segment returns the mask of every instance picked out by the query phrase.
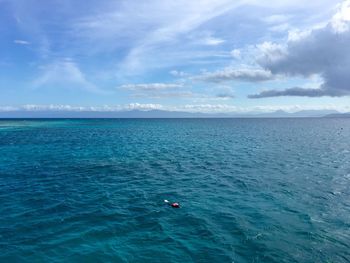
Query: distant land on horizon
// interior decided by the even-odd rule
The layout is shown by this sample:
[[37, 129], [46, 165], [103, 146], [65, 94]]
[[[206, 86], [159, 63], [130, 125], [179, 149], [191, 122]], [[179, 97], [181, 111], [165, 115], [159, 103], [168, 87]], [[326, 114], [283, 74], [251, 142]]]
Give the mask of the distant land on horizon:
[[348, 113], [334, 113], [323, 116], [326, 118], [350, 118], [350, 112]]
[[55, 110], [37, 111], [22, 110], [18, 111], [6, 111], [0, 112], [0, 118], [290, 118], [321, 117], [335, 118], [340, 117], [350, 117], [350, 113], [342, 113], [332, 110], [306, 110], [290, 113], [280, 110], [272, 112], [262, 113], [255, 112], [239, 113], [235, 112], [227, 113], [212, 113], [190, 112], [177, 111], [155, 110], [139, 110], [117, 111], [59, 111]]

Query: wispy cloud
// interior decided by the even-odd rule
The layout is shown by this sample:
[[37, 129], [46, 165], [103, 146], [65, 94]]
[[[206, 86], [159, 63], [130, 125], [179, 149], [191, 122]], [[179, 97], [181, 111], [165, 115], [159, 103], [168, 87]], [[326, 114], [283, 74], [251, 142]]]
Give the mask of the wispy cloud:
[[185, 77], [189, 75], [189, 74], [183, 71], [173, 70], [172, 69], [169, 73], [173, 76], [178, 77]]
[[225, 40], [223, 39], [213, 37], [210, 37], [203, 39], [203, 44], [205, 45], [214, 46], [219, 45], [225, 42]]
[[188, 89], [191, 87], [186, 87], [183, 83], [146, 83], [144, 84], [125, 84], [117, 88], [133, 92], [132, 93], [131, 96], [135, 98], [151, 98], [155, 99], [168, 98], [191, 98], [195, 95]]
[[228, 68], [214, 72], [209, 72], [195, 77], [192, 79], [197, 80], [211, 82], [216, 82], [216, 83], [228, 81], [241, 81], [258, 82], [270, 80], [274, 78], [270, 71], [265, 70], [261, 69], [245, 68], [241, 69], [231, 68]]
[[[220, 0], [216, 1], [202, 0], [194, 2], [190, 2], [182, 0], [178, 1], [165, 1], [155, 0], [147, 4], [142, 4], [130, 1], [124, 4], [117, 3], [114, 7], [109, 6], [107, 11], [102, 15], [90, 16], [80, 19], [75, 25], [75, 29], [74, 34], [86, 42], [94, 43], [93, 51], [100, 48], [100, 51], [122, 47], [127, 42], [127, 53], [119, 65], [119, 71], [130, 74], [145, 70], [152, 67], [156, 67], [157, 63], [149, 63], [153, 58], [149, 54], [160, 53], [164, 53], [173, 58], [169, 60], [163, 60], [163, 63], [175, 64], [176, 56], [169, 55], [171, 47], [175, 47], [179, 48], [178, 44], [182, 42], [182, 44], [188, 45], [184, 36], [208, 21], [238, 6], [242, 5], [245, 1], [241, 0], [233, 2], [228, 0]], [[224, 40], [218, 37], [207, 36], [197, 41], [198, 45], [220, 45]]]
[[238, 59], [242, 58], [241, 57], [241, 51], [238, 49], [234, 49], [229, 53], [231, 54], [233, 58]]
[[291, 15], [281, 14], [276, 14], [272, 15], [262, 18], [262, 22], [263, 21], [268, 24], [279, 24], [284, 23], [289, 20], [290, 16]]
[[210, 31], [203, 31], [197, 32], [195, 31], [194, 33], [190, 34], [188, 38], [188, 42], [193, 45], [197, 45], [202, 46], [200, 45], [209, 46], [217, 46], [222, 44], [226, 41], [225, 40], [219, 37], [214, 36], [214, 33]]
[[236, 97], [231, 93], [218, 93], [216, 96], [216, 97], [224, 99], [232, 99]]
[[14, 40], [14, 43], [20, 45], [30, 45], [31, 43], [29, 41], [21, 40]]
[[123, 89], [135, 91], [159, 91], [176, 89], [184, 87], [183, 86], [183, 84], [169, 83], [148, 83], [144, 84], [126, 84], [119, 87], [122, 89]]
[[160, 99], [167, 98], [186, 99], [190, 99], [194, 101], [203, 101], [220, 100], [224, 100], [231, 99], [235, 97], [231, 88], [226, 86], [212, 87], [210, 94], [203, 92], [197, 92], [191, 91], [192, 87], [183, 83], [180, 84], [176, 83], [148, 83], [146, 84], [126, 84], [117, 88], [132, 92], [131, 93], [131, 97], [136, 98], [145, 98]]
[[192, 99], [198, 97], [196, 96], [201, 96], [203, 95], [194, 94], [193, 92], [189, 91], [174, 91], [172, 92], [156, 92], [140, 93], [136, 93], [132, 95], [132, 97], [137, 98], [143, 98], [162, 99], [166, 98], [185, 99]]
[[92, 83], [88, 81], [84, 73], [80, 69], [78, 65], [70, 58], [62, 58], [64, 59], [59, 59], [51, 63], [41, 66], [41, 75], [32, 83], [36, 87], [43, 87], [74, 88], [78, 88], [97, 93], [104, 93]]

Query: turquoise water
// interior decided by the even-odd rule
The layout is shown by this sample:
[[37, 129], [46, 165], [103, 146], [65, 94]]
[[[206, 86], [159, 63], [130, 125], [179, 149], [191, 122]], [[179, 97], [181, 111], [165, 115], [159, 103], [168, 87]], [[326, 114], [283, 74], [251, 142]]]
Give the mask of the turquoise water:
[[[0, 262], [246, 262], [350, 262], [350, 119], [201, 119], [101, 120], [0, 120]], [[163, 199], [180, 202], [181, 208], [176, 210], [164, 204]]]

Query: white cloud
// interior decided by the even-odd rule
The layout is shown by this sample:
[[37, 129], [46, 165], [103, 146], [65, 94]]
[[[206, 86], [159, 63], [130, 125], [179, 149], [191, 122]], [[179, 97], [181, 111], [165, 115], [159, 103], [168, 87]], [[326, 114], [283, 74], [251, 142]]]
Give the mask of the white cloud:
[[344, 1], [338, 5], [339, 10], [338, 11], [333, 17], [331, 21], [331, 25], [336, 32], [344, 32], [348, 30], [349, 30], [350, 12], [350, 0], [346, 0]]
[[151, 45], [159, 42], [171, 40], [179, 34], [188, 32], [205, 22], [237, 6], [241, 5], [245, 1], [237, 1], [233, 3], [229, 0], [220, 0], [216, 1], [206, 0], [200, 0], [195, 2], [191, 2], [183, 0], [177, 1], [170, 1], [154, 0], [150, 3], [144, 4], [137, 2], [128, 1], [123, 4], [117, 3], [113, 6], [109, 5], [107, 10], [101, 14], [90, 16], [80, 19], [76, 25], [76, 29], [80, 31], [80, 35], [97, 40], [102, 38], [109, 39], [115, 39], [115, 36], [127, 38], [136, 38], [142, 42], [141, 45]]
[[16, 44], [23, 45], [30, 45], [30, 42], [23, 40], [14, 40], [15, 45]]
[[[83, 43], [94, 43], [92, 50], [98, 49], [103, 52], [109, 49], [114, 49], [127, 44], [125, 47], [127, 54], [120, 63], [118, 70], [122, 74], [132, 74], [146, 70], [152, 67], [157, 67], [159, 63], [155, 63], [151, 54], [164, 52], [164, 56], [169, 57], [169, 49], [166, 53], [164, 50], [167, 45], [172, 45], [178, 47], [184, 43], [177, 42], [187, 34], [193, 31], [206, 22], [246, 2], [242, 0], [237, 1], [223, 0], [212, 1], [210, 0], [188, 1], [183, 0], [177, 1], [172, 1], [154, 0], [146, 4], [130, 1], [124, 3], [116, 2], [115, 7], [111, 6], [102, 14], [86, 17], [79, 20], [75, 25], [74, 35], [81, 39]], [[197, 40], [197, 45], [220, 45], [224, 40], [220, 38], [211, 36], [207, 36]], [[166, 60], [167, 63], [172, 64], [177, 57], [173, 55], [173, 59]]]
[[241, 57], [241, 51], [239, 49], [235, 49], [231, 51], [230, 54], [231, 54], [233, 58], [238, 59], [242, 58]]
[[165, 90], [182, 88], [183, 86], [182, 84], [170, 83], [149, 83], [145, 84], [127, 84], [120, 86], [120, 88], [128, 90], [137, 91], [158, 91]]
[[144, 84], [126, 84], [119, 87], [121, 89], [131, 91], [131, 97], [136, 98], [150, 98], [154, 99], [171, 98], [191, 98], [195, 96], [192, 92], [187, 89], [183, 84], [173, 83], [148, 83]]
[[259, 44], [258, 43], [257, 48], [259, 52], [259, 57], [257, 58], [258, 62], [261, 61], [268, 61], [272, 63], [279, 60], [286, 55], [286, 52], [285, 47], [279, 44], [274, 43], [270, 42], [264, 42], [261, 44]]
[[[196, 94], [195, 94], [190, 91], [176, 91], [172, 92], [158, 92], [140, 93], [136, 93], [131, 97], [138, 98], [147, 98], [158, 99], [169, 98], [173, 98], [180, 99], [178, 98], [187, 99], [191, 99], [198, 95]], [[200, 95], [198, 96], [202, 96], [204, 95]]]
[[163, 109], [163, 106], [159, 104], [145, 104], [135, 103], [132, 103], [122, 106], [122, 109], [127, 110], [148, 110]]
[[289, 42], [294, 41], [298, 41], [302, 39], [307, 37], [312, 31], [311, 29], [303, 30], [293, 29], [288, 31], [288, 40]]
[[36, 79], [33, 84], [37, 87], [52, 87], [68, 88], [72, 87], [75, 88], [77, 87], [88, 91], [101, 93], [103, 92], [99, 89], [92, 83], [88, 81], [84, 73], [80, 70], [78, 66], [72, 59], [68, 58], [64, 58], [55, 61], [47, 65], [41, 66], [41, 76]]
[[[238, 61], [233, 61], [232, 57], [247, 64], [251, 61], [246, 60], [244, 49], [237, 49], [248, 43], [253, 43], [258, 39], [269, 39], [271, 32], [264, 35], [268, 27], [272, 30], [286, 30], [292, 16], [280, 15], [290, 7], [291, 13], [303, 8], [311, 10], [314, 6], [330, 6], [329, 0], [326, 5], [324, 0], [308, 2], [301, 6], [302, 0], [283, 0], [273, 3], [271, 1], [241, 0], [236, 1], [226, 0], [173, 1], [151, 0], [146, 3], [135, 1], [102, 1], [96, 4], [88, 3], [80, 10], [73, 9], [60, 21], [61, 25], [53, 23], [51, 9], [41, 8], [49, 13], [45, 16], [40, 16], [41, 9], [34, 7], [30, 10], [38, 28], [34, 38], [29, 30], [25, 33], [32, 39], [47, 39], [46, 49], [49, 51], [45, 62], [52, 60], [52, 56], [62, 56], [69, 54], [77, 58], [82, 57], [87, 63], [96, 62], [96, 69], [114, 76], [104, 82], [116, 86], [122, 83], [130, 83], [127, 74], [139, 74], [150, 69], [160, 70], [150, 77], [140, 76], [132, 80], [141, 80], [162, 81], [159, 77], [159, 71], [163, 74], [173, 68], [185, 69], [191, 72], [199, 71], [199, 67], [213, 70], [197, 77], [203, 81], [211, 82], [234, 81], [251, 81], [256, 82], [270, 80], [274, 77], [268, 68], [264, 70], [253, 64], [248, 68], [239, 69]], [[35, 85], [42, 87], [54, 86], [83, 88], [92, 91], [99, 90], [91, 81], [97, 79], [84, 71], [84, 66], [76, 61], [53, 58], [53, 61], [42, 68], [42, 75], [35, 81]], [[173, 87], [180, 84], [149, 83], [123, 85], [123, 89], [132, 90], [133, 95], [138, 95], [142, 92], [154, 97], [189, 97], [194, 95], [183, 87]], [[274, 63], [287, 55], [288, 48], [267, 41], [260, 49]], [[242, 10], [254, 10], [249, 18], [247, 25], [237, 30], [234, 25], [238, 25], [240, 17], [233, 9], [245, 5]], [[253, 31], [252, 38], [240, 40], [237, 34], [242, 28]], [[302, 38], [300, 34], [290, 32], [290, 41], [297, 42]], [[339, 20], [342, 24], [347, 17], [344, 11], [340, 17], [334, 19], [339, 31]], [[177, 77], [189, 77], [185, 72], [173, 70], [170, 74]], [[234, 95], [217, 91], [216, 96], [224, 99]], [[28, 24], [26, 18], [19, 12], [23, 28]], [[20, 5], [21, 1], [16, 1], [18, 7], [25, 11], [28, 4]], [[225, 48], [230, 45], [238, 48], [231, 52]], [[250, 29], [249, 23], [261, 22]], [[197, 43], [195, 38], [189, 39], [191, 35], [199, 36]], [[94, 56], [102, 53], [103, 60]], [[68, 3], [64, 5], [69, 7], [78, 5]], [[261, 10], [261, 15], [251, 18]], [[219, 70], [228, 65], [235, 66]], [[267, 14], [275, 14], [263, 18]], [[220, 46], [225, 39], [225, 44]], [[33, 46], [37, 43], [33, 40]]]
[[289, 15], [281, 14], [274, 14], [276, 15], [267, 16], [269, 17], [264, 17], [262, 20], [266, 23], [270, 24], [283, 23], [287, 21], [290, 17]]
[[287, 31], [290, 27], [291, 26], [287, 23], [283, 23], [283, 24], [276, 25], [269, 28], [270, 31], [279, 32], [283, 32]]
[[214, 90], [216, 94], [215, 97], [223, 100], [227, 100], [235, 98], [234, 91], [231, 86], [218, 86], [214, 88]]
[[308, 78], [313, 75], [317, 74], [322, 78], [323, 82], [318, 89], [312, 89], [300, 87], [294, 87], [283, 90], [268, 90], [249, 96], [252, 98], [258, 98], [284, 96], [297, 96], [314, 97], [329, 96], [333, 97], [350, 96], [350, 43], [350, 18], [348, 17], [350, 10], [350, 0], [349, 0], [340, 5], [338, 13], [334, 16], [330, 22], [322, 27], [300, 33], [290, 34], [286, 45], [284, 46], [266, 42], [258, 46], [261, 54], [257, 61], [265, 70], [269, 70], [274, 74], [279, 74], [287, 76], [300, 76]]
[[207, 72], [193, 78], [195, 80], [197, 80], [209, 82], [216, 82], [233, 81], [237, 80], [238, 81], [245, 81], [256, 82], [265, 81], [273, 79], [273, 76], [270, 71], [265, 70], [261, 69], [249, 68], [243, 68], [239, 69], [233, 68], [225, 68], [225, 69], [214, 72]]
[[176, 70], [172, 70], [169, 72], [172, 76], [179, 77], [185, 77], [189, 75], [188, 73], [181, 71]]
[[214, 46], [219, 45], [225, 42], [225, 40], [218, 38], [212, 37], [208, 37], [204, 39], [203, 40], [203, 44], [205, 45]]

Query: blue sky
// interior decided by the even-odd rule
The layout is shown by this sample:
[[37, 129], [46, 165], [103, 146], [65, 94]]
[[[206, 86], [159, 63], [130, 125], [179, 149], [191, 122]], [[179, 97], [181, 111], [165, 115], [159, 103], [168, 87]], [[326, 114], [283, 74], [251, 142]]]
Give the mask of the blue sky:
[[0, 110], [19, 109], [102, 109], [109, 110], [132, 109], [155, 109], [218, 112], [271, 111], [280, 109], [290, 111], [309, 109], [333, 109], [344, 112], [350, 109], [350, 1], [317, 0], [313, 1], [289, 0], [272, 1], [242, 0], [235, 1], [223, 0], [174, 1], [158, 0], [141, 1], [41, 0], [0, 0]]

